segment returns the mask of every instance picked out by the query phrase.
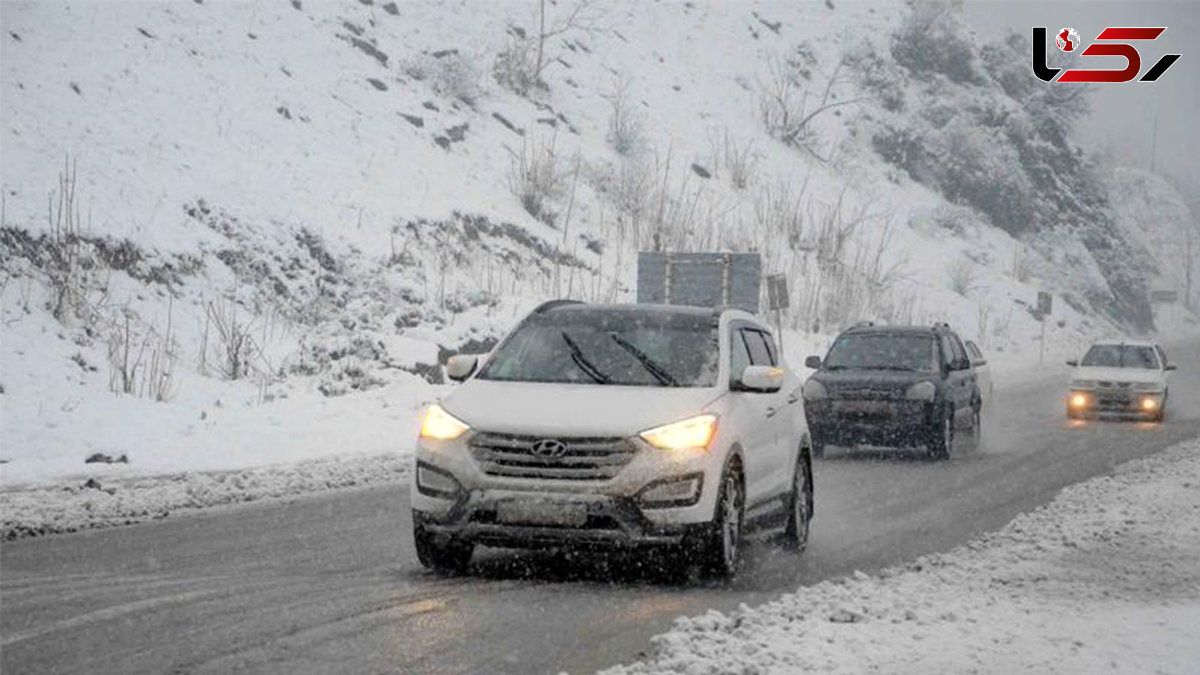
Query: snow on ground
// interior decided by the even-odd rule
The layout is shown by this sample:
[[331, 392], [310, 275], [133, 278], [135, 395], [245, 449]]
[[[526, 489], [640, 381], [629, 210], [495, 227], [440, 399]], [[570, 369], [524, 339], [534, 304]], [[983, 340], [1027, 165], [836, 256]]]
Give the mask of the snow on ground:
[[678, 619], [672, 631], [654, 638], [653, 652], [645, 662], [608, 669], [606, 675], [830, 672], [835, 673], [1200, 673], [1200, 453], [1200, 440], [1192, 440], [1149, 458], [1121, 465], [1115, 473], [1067, 488], [1050, 504], [1016, 518], [1006, 528], [944, 554], [933, 555], [871, 575], [860, 573], [804, 588], [760, 607]]

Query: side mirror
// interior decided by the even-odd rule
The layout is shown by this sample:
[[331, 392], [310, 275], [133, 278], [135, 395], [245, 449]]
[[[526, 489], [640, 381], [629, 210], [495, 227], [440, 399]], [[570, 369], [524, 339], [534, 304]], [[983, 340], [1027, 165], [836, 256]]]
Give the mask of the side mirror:
[[773, 393], [781, 389], [786, 372], [780, 368], [769, 366], [752, 365], [746, 367], [739, 381], [741, 390], [763, 393]]
[[1177, 365], [1173, 364], [1167, 364], [1163, 367], [1165, 371], [1173, 371], [1177, 370]]
[[806, 358], [804, 363], [805, 367], [816, 370], [819, 370], [821, 367], [821, 358], [815, 355], [811, 355]]
[[475, 371], [478, 365], [479, 357], [475, 355], [456, 355], [449, 358], [446, 367], [448, 377], [453, 381], [458, 382], [462, 382], [469, 378]]
[[1076, 360], [1068, 360], [1067, 362], [1066, 360], [1066, 365], [1073, 367], [1077, 367], [1078, 365], [1078, 361]]

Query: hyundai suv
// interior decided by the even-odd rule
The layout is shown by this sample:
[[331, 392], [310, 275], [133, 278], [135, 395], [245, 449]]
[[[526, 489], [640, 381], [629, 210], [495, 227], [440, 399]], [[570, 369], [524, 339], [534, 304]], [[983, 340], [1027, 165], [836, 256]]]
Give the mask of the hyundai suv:
[[806, 360], [806, 365], [817, 370], [804, 385], [803, 393], [813, 455], [820, 458], [826, 445], [924, 446], [932, 457], [944, 460], [950, 456], [956, 429], [969, 427], [979, 434], [982, 400], [978, 380], [961, 340], [945, 323], [927, 327], [905, 326], [878, 326], [865, 322], [838, 335], [824, 360], [812, 355]]
[[733, 577], [741, 565], [744, 535], [753, 530], [783, 530], [783, 541], [799, 550], [806, 544], [813, 503], [810, 444], [801, 407], [800, 380], [785, 367], [770, 327], [747, 311], [655, 305], [601, 305], [552, 300], [525, 317], [486, 359], [460, 354], [447, 363], [449, 377], [464, 384], [424, 413], [416, 449], [412, 496], [413, 533], [419, 562], [438, 571], [465, 570], [476, 545], [507, 547], [660, 546], [694, 554], [716, 576]]

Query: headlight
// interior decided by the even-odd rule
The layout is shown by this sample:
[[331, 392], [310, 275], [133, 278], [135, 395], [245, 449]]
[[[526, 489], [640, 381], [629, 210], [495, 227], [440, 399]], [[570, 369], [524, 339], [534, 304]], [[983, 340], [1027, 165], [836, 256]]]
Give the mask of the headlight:
[[420, 432], [420, 437], [438, 440], [453, 440], [469, 430], [469, 426], [448, 413], [439, 404], [433, 404], [428, 407], [423, 417]]
[[802, 389], [802, 396], [807, 401], [819, 400], [828, 398], [828, 394], [827, 390], [821, 382], [810, 378], [804, 385]]
[[703, 414], [685, 420], [653, 428], [640, 433], [640, 437], [656, 448], [677, 450], [684, 449], [705, 449], [713, 437], [717, 428], [717, 416], [712, 414]]
[[1076, 380], [1074, 379], [1070, 381], [1070, 388], [1078, 390], [1089, 390], [1097, 388], [1097, 381], [1093, 380]]
[[905, 393], [905, 398], [909, 400], [930, 401], [934, 399], [936, 392], [936, 387], [932, 382], [924, 381], [910, 386]]
[[1132, 388], [1136, 391], [1145, 392], [1159, 392], [1162, 390], [1162, 386], [1157, 383], [1150, 382], [1148, 383], [1134, 383]]

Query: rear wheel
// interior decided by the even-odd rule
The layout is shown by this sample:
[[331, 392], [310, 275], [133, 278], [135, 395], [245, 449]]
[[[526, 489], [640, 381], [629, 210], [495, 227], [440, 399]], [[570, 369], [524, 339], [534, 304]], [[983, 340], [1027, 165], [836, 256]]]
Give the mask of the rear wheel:
[[812, 516], [813, 490], [811, 467], [802, 448], [794, 472], [793, 482], [788, 519], [785, 531], [785, 546], [796, 551], [803, 551], [808, 541], [810, 520]]
[[739, 468], [735, 463], [726, 472], [722, 480], [716, 508], [715, 519], [703, 553], [707, 570], [713, 576], [725, 579], [732, 579], [740, 569], [743, 559], [743, 543], [742, 538], [744, 507], [745, 498]]
[[934, 428], [930, 429], [930, 437], [927, 443], [929, 455], [934, 459], [941, 460], [949, 459], [953, 445], [954, 432], [953, 413], [951, 410], [944, 415]]
[[420, 524], [414, 523], [413, 533], [416, 552], [419, 562], [425, 567], [440, 573], [451, 574], [460, 574], [465, 572], [473, 554], [474, 545], [457, 541], [439, 542], [437, 537], [428, 531]]

